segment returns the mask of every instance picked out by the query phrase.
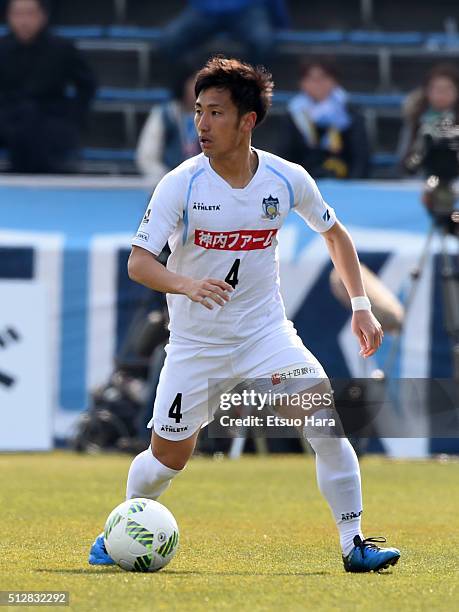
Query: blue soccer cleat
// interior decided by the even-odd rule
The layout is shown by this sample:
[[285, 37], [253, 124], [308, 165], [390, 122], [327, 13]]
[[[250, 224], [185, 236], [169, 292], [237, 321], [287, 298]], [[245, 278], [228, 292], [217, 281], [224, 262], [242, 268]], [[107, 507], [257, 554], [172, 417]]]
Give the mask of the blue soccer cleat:
[[362, 572], [379, 571], [382, 569], [387, 569], [390, 565], [394, 566], [398, 561], [400, 557], [400, 551], [395, 548], [381, 548], [375, 544], [386, 542], [386, 538], [382, 537], [368, 538], [362, 540], [358, 535], [353, 538], [354, 547], [346, 558], [343, 555], [343, 561], [346, 572]]
[[89, 560], [89, 564], [96, 565], [114, 565], [115, 561], [111, 558], [107, 552], [104, 542], [104, 536], [102, 532], [95, 540], [91, 547], [88, 562]]

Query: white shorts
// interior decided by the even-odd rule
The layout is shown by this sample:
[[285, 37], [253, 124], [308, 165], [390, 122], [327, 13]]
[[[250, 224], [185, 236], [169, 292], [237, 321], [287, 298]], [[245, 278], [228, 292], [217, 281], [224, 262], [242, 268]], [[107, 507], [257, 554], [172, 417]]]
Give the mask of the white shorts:
[[177, 441], [185, 439], [212, 420], [219, 403], [209, 406], [209, 381], [219, 381], [219, 392], [230, 391], [235, 385], [234, 380], [261, 379], [269, 385], [273, 391], [284, 392], [283, 387], [287, 379], [289, 392], [300, 392], [318, 384], [318, 379], [327, 378], [323, 367], [310, 351], [304, 346], [295, 329], [286, 325], [275, 332], [254, 340], [250, 339], [240, 345], [228, 345], [208, 346], [200, 348], [186, 344], [170, 343], [165, 348], [167, 355], [160, 375], [153, 412], [153, 417], [148, 424], [160, 436], [168, 440]]

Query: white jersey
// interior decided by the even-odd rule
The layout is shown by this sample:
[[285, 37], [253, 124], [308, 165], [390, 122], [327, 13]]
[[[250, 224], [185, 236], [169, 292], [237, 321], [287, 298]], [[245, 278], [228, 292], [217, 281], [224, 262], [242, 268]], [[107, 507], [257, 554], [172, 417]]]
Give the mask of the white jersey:
[[266, 152], [254, 149], [260, 159], [257, 171], [248, 185], [240, 189], [233, 188], [213, 170], [207, 157], [201, 154], [186, 161], [165, 176], [156, 187], [142, 222], [132, 244], [158, 255], [168, 240], [171, 251], [167, 266], [170, 271], [196, 279], [213, 278], [225, 280], [234, 287], [230, 300], [221, 307], [215, 304], [212, 311], [182, 295], [168, 294], [167, 299], [170, 317], [171, 342], [194, 343], [203, 345], [239, 343], [259, 333], [268, 333], [287, 324], [284, 306], [280, 293], [277, 246], [278, 233], [288, 213], [292, 210], [298, 213], [314, 231], [323, 232], [331, 228], [335, 222], [334, 210], [325, 203], [313, 179], [302, 167]]

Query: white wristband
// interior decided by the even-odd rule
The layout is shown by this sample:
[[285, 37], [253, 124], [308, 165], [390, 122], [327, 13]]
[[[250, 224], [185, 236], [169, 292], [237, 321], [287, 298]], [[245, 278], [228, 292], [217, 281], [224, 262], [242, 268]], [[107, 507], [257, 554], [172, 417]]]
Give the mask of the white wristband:
[[351, 298], [352, 311], [354, 312], [360, 310], [364, 310], [371, 311], [371, 304], [369, 299], [365, 296], [357, 296], [359, 297], [355, 297]]

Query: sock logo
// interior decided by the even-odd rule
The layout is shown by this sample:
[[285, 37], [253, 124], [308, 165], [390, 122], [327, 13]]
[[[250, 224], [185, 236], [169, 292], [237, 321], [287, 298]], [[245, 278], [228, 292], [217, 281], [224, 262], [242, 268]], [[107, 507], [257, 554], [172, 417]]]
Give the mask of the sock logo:
[[352, 512], [345, 513], [341, 513], [341, 520], [343, 521], [347, 521], [353, 519], [359, 518], [361, 515], [363, 511], [361, 509], [358, 513]]

